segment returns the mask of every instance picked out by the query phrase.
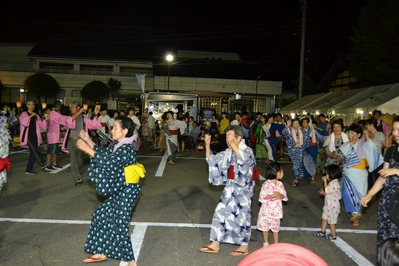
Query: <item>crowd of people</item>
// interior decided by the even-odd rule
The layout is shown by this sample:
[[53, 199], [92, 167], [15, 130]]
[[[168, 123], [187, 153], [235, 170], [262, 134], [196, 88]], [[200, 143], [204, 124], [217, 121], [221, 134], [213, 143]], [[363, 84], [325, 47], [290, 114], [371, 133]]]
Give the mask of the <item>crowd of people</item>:
[[[129, 265], [136, 265], [129, 240], [117, 241], [106, 253], [97, 238], [109, 234], [112, 242], [112, 235], [119, 234], [126, 238], [131, 214], [141, 188], [139, 184], [125, 184], [123, 170], [127, 166], [136, 164], [136, 152], [140, 149], [141, 139], [150, 143], [150, 147], [167, 153], [169, 165], [175, 165], [177, 154], [189, 150], [205, 153], [210, 168], [208, 181], [213, 185], [225, 185], [224, 190], [215, 211], [212, 221], [210, 243], [199, 250], [208, 253], [219, 253], [221, 242], [240, 245], [229, 254], [236, 256], [247, 255], [251, 231], [251, 204], [253, 195], [255, 166], [257, 162], [266, 162], [266, 180], [263, 184], [258, 200], [262, 205], [258, 216], [257, 229], [263, 232], [264, 246], [269, 246], [268, 232], [272, 230], [274, 243], [279, 243], [280, 220], [283, 214], [282, 201], [288, 201], [287, 193], [281, 180], [284, 175], [282, 165], [278, 162], [286, 154], [292, 163], [294, 176], [291, 187], [297, 187], [303, 178], [308, 178], [315, 184], [317, 172], [322, 174], [323, 189], [318, 192], [325, 197], [321, 229], [313, 236], [337, 240], [336, 226], [340, 210], [341, 199], [353, 225], [359, 227], [363, 209], [378, 192], [382, 190], [378, 213], [377, 248], [379, 257], [383, 256], [379, 249], [388, 248], [386, 242], [398, 241], [399, 233], [399, 215], [395, 208], [399, 207], [399, 117], [394, 120], [392, 128], [380, 119], [381, 111], [375, 110], [371, 119], [350, 123], [337, 119], [329, 122], [323, 114], [313, 117], [308, 115], [298, 118], [285, 117], [279, 113], [271, 115], [256, 113], [251, 120], [247, 112], [235, 113], [233, 121], [229, 121], [226, 113], [222, 113], [219, 120], [216, 113], [210, 119], [199, 123], [187, 114], [166, 111], [158, 121], [147, 109], [141, 114], [133, 108], [113, 112], [111, 119], [107, 110], [102, 110], [97, 106], [92, 110], [83, 108], [79, 102], [74, 102], [69, 106], [70, 115], [60, 114], [61, 104], [57, 102], [41, 115], [35, 111], [35, 102], [28, 99], [25, 110], [16, 114], [15, 110], [5, 107], [2, 112], [0, 130], [7, 128], [11, 135], [19, 134], [21, 146], [30, 150], [25, 174], [34, 175], [35, 161], [44, 170], [52, 171], [63, 168], [58, 164], [57, 155], [60, 150], [69, 154], [71, 174], [77, 186], [83, 182], [82, 170], [85, 156], [89, 155], [91, 159], [88, 174], [90, 180], [96, 183], [98, 192], [112, 196], [94, 213], [92, 224], [85, 248], [87, 252], [94, 254], [84, 262], [103, 261], [109, 257], [129, 261]], [[123, 231], [99, 233], [98, 228], [109, 222], [105, 208], [115, 213]], [[4, 155], [0, 161], [1, 187], [6, 180], [3, 170], [9, 169], [10, 163]], [[43, 157], [39, 148], [43, 141], [42, 131], [46, 132], [47, 156]], [[103, 164], [104, 160], [116, 160], [116, 171], [109, 171], [109, 164]], [[19, 130], [14, 129], [19, 123]], [[330, 232], [325, 231], [330, 225]], [[66, 131], [63, 135], [62, 128]], [[120, 191], [121, 186], [125, 191]]]
[[[319, 115], [316, 119], [308, 115], [299, 119], [288, 118], [283, 120], [281, 115], [267, 116], [258, 113], [249, 123], [246, 116], [236, 112], [234, 119], [226, 130], [228, 149], [212, 155], [211, 134], [205, 135], [206, 157], [210, 168], [208, 181], [213, 185], [226, 185], [212, 219], [210, 244], [198, 249], [206, 253], [219, 253], [221, 242], [239, 245], [230, 254], [234, 256], [248, 255], [248, 241], [250, 237], [250, 230], [248, 226], [248, 216], [243, 215], [251, 204], [254, 183], [253, 176], [255, 160], [260, 161], [267, 156], [266, 180], [263, 184], [259, 197], [262, 206], [258, 216], [257, 229], [263, 232], [264, 246], [268, 246], [268, 232], [272, 230], [274, 242], [278, 243], [279, 224], [282, 217], [282, 208], [281, 201], [288, 200], [283, 184], [279, 181], [283, 176], [281, 165], [276, 160], [281, 147], [280, 160], [285, 149], [293, 165], [294, 178], [292, 186], [296, 188], [303, 177], [309, 177], [314, 184], [319, 162], [323, 165], [322, 177], [323, 188], [318, 192], [326, 198], [323, 209], [321, 231], [316, 232], [313, 236], [337, 240], [337, 232], [336, 228], [342, 199], [346, 214], [350, 214], [350, 220], [353, 226], [359, 226], [362, 218], [362, 207], [366, 207], [374, 195], [382, 189], [378, 217], [377, 250], [378, 261], [387, 261], [398, 249], [399, 227], [399, 163], [399, 117], [394, 120], [392, 129], [380, 119], [381, 112], [376, 109], [370, 119], [356, 123], [346, 123], [342, 120], [327, 121], [325, 115]], [[265, 144], [263, 150], [256, 146]], [[325, 231], [330, 225], [330, 232]]]

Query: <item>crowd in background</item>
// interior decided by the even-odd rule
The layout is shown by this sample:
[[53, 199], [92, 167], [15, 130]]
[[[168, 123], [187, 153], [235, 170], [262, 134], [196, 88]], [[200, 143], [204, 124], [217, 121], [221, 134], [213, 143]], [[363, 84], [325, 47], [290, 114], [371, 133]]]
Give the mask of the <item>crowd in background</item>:
[[[176, 153], [182, 153], [188, 150], [202, 153], [206, 152], [206, 137], [210, 135], [209, 148], [211, 153], [216, 154], [227, 149], [225, 129], [232, 125], [241, 127], [243, 143], [252, 149], [258, 163], [273, 163], [286, 159], [292, 162], [294, 177], [292, 186], [297, 187], [304, 177], [310, 179], [310, 183], [316, 183], [316, 174], [322, 174], [324, 186], [327, 190], [330, 181], [325, 172], [326, 167], [334, 165], [338, 166], [343, 180], [334, 183], [342, 193], [337, 196], [338, 200], [342, 198], [346, 212], [350, 214], [350, 220], [354, 226], [358, 226], [362, 217], [362, 208], [383, 188], [379, 210], [378, 237], [378, 248], [388, 239], [397, 239], [399, 235], [398, 224], [389, 216], [390, 206], [399, 192], [398, 170], [399, 154], [397, 143], [399, 139], [399, 122], [398, 117], [389, 125], [381, 119], [381, 111], [375, 110], [370, 118], [355, 123], [338, 118], [330, 121], [322, 113], [314, 117], [308, 114], [292, 118], [279, 113], [267, 115], [259, 112], [251, 115], [247, 112], [236, 112], [232, 120], [227, 119], [227, 113], [213, 114], [211, 118], [197, 121], [189, 113], [168, 111], [156, 118], [152, 112], [145, 109], [141, 114], [137, 108], [115, 111], [101, 110], [97, 107], [85, 109], [77, 101], [70, 105], [70, 115], [61, 115], [61, 104], [56, 102], [50, 110], [36, 110], [34, 101], [27, 101], [26, 110], [4, 106], [0, 115], [3, 127], [7, 129], [12, 137], [19, 137], [21, 147], [29, 148], [30, 152], [26, 173], [34, 175], [33, 166], [36, 160], [42, 169], [50, 171], [62, 169], [57, 160], [60, 143], [63, 143], [62, 150], [70, 154], [72, 174], [76, 185], [80, 185], [82, 181], [81, 170], [83, 162], [81, 150], [71, 148], [72, 143], [77, 141], [81, 130], [87, 131], [94, 142], [99, 146], [108, 146], [114, 141], [111, 134], [118, 116], [126, 116], [134, 122], [133, 146], [136, 151], [140, 150], [142, 141], [146, 141], [146, 147], [168, 153], [168, 164], [173, 165], [176, 161]], [[315, 236], [336, 239], [335, 228], [336, 219], [329, 220], [323, 216], [322, 231], [317, 232]], [[38, 148], [46, 140], [47, 157], [43, 158]], [[325, 229], [328, 222], [334, 229], [333, 234], [326, 234]], [[326, 196], [324, 189], [321, 194]]]

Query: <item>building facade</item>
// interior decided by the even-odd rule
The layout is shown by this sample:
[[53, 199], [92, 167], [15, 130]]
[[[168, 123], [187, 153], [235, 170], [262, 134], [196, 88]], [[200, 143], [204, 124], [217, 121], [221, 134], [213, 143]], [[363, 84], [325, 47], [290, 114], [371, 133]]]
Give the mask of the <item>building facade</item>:
[[[40, 99], [41, 102], [47, 101], [50, 105], [54, 100], [60, 100], [67, 106], [72, 100], [81, 99], [80, 92], [85, 85], [95, 79], [106, 83], [111, 77], [121, 82], [122, 86], [113, 100], [119, 103], [116, 108], [120, 110], [119, 106], [142, 105], [145, 97], [143, 94], [148, 92], [167, 91], [178, 93], [186, 93], [190, 91], [198, 92], [198, 104], [203, 105], [197, 107], [214, 107], [218, 113], [226, 110], [229, 100], [244, 99], [253, 101], [253, 107], [251, 111], [257, 111], [269, 113], [274, 111], [275, 105], [275, 99], [281, 95], [282, 82], [274, 81], [195, 77], [187, 77], [154, 75], [153, 61], [96, 59], [88, 58], [75, 58], [56, 56], [38, 56], [30, 53], [35, 44], [16, 44], [2, 43], [0, 47], [0, 80], [3, 85], [3, 89], [1, 93], [1, 103], [9, 103], [24, 102], [30, 96], [28, 91], [24, 91], [24, 82], [26, 78], [36, 73], [45, 73], [50, 75], [60, 84], [61, 90], [55, 98]], [[136, 75], [146, 76], [140, 87]], [[209, 96], [209, 92], [220, 93], [224, 96]], [[108, 109], [115, 109], [114, 105]]]

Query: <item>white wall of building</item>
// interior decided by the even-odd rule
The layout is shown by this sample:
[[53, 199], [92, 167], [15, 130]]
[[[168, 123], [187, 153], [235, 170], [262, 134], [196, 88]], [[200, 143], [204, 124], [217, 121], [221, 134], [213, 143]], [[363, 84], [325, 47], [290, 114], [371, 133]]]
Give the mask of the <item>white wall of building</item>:
[[[262, 95], [281, 95], [282, 91], [282, 82], [276, 81], [258, 81], [258, 85], [256, 90], [256, 80], [223, 79], [208, 78], [176, 77], [170, 77], [169, 86], [169, 90], [178, 91], [210, 91], [224, 93], [257, 94]], [[160, 76], [154, 76], [154, 90], [167, 90], [168, 77]]]

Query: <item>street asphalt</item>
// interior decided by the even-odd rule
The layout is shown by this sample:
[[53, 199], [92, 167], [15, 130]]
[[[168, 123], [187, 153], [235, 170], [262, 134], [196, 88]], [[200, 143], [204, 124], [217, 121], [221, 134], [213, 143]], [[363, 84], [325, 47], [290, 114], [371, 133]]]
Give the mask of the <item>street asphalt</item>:
[[[146, 177], [141, 180], [143, 188], [131, 220], [132, 242], [139, 266], [214, 265], [227, 266], [236, 265], [245, 257], [234, 257], [228, 254], [237, 247], [229, 244], [222, 244], [219, 254], [206, 254], [197, 250], [203, 246], [209, 244], [210, 225], [213, 213], [223, 188], [208, 185], [208, 168], [203, 154], [187, 151], [179, 154], [175, 165], [164, 165], [165, 158], [161, 152], [151, 149], [144, 142], [142, 148], [138, 153], [138, 161], [146, 167]], [[0, 193], [0, 265], [8, 266], [23, 265], [35, 266], [44, 265], [83, 265], [83, 261], [88, 255], [83, 249], [88, 232], [92, 214], [105, 199], [97, 195], [94, 184], [84, 179], [82, 186], [75, 186], [68, 167], [56, 173], [42, 171], [36, 163], [37, 175], [33, 176], [24, 174], [29, 152], [25, 150], [10, 148], [12, 168], [8, 175], [8, 181]], [[296, 189], [291, 186], [293, 176], [291, 164], [285, 156], [283, 161], [285, 175], [283, 181], [289, 200], [284, 206], [284, 217], [281, 223], [280, 241], [302, 246], [316, 253], [330, 265], [375, 265], [377, 211], [378, 199], [368, 208], [364, 210], [363, 218], [357, 228], [352, 225], [342, 205], [337, 225], [339, 240], [332, 241], [315, 237], [313, 233], [320, 229], [323, 200], [317, 192], [322, 186], [320, 174], [315, 185], [304, 179]], [[252, 205], [252, 226], [255, 226], [260, 205], [257, 200], [263, 180], [257, 180]], [[253, 228], [249, 247], [250, 253], [263, 247], [262, 233]], [[59, 157], [59, 165], [69, 166], [69, 156], [62, 153]], [[97, 265], [125, 265], [116, 260], [109, 259]], [[259, 163], [257, 167], [264, 177], [266, 163]], [[269, 233], [269, 242], [273, 243], [272, 237]]]

